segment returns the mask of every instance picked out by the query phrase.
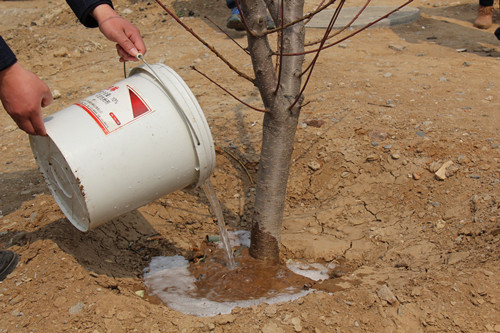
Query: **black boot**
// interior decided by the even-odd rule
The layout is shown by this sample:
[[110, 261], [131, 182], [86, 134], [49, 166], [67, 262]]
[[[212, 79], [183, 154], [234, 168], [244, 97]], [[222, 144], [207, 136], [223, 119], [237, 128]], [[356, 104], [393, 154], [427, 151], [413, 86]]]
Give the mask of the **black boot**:
[[19, 256], [15, 253], [11, 251], [4, 250], [0, 250], [0, 281], [3, 281], [15, 268], [16, 267], [19, 260]]

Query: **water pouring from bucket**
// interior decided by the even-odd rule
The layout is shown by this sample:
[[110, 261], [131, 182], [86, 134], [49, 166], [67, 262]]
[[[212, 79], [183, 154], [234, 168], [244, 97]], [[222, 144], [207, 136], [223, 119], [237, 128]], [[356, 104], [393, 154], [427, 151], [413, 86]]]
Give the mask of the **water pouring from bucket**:
[[125, 213], [133, 210], [169, 193], [188, 187], [203, 185], [215, 169], [215, 150], [209, 126], [196, 99], [183, 80], [170, 68], [162, 64], [144, 65], [132, 69], [129, 77], [44, 119], [48, 137], [30, 136], [30, 143], [37, 162], [51, 192], [62, 211], [74, 226], [82, 231], [87, 231]]

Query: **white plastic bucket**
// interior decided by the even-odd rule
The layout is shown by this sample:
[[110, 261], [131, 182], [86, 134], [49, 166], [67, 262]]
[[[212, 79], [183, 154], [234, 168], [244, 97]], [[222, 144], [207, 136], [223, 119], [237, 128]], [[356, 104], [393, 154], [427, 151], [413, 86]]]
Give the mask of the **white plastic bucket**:
[[[100, 92], [62, 110], [44, 119], [48, 137], [30, 136], [30, 142], [35, 158], [56, 201], [63, 212], [75, 227], [82, 231], [86, 231], [169, 193], [192, 185], [197, 186], [210, 176], [215, 166], [215, 150], [210, 130], [199, 104], [183, 80], [170, 68], [162, 64], [154, 64], [150, 68], [142, 66], [133, 69], [129, 77]], [[156, 75], [161, 79], [162, 84], [157, 80]]]

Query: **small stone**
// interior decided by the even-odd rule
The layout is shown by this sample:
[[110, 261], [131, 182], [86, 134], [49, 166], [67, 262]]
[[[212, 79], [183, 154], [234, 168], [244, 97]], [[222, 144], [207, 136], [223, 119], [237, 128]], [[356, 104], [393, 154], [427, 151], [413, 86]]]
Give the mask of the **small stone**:
[[446, 226], [446, 222], [443, 220], [438, 220], [435, 224], [435, 228], [437, 229], [441, 229], [445, 227]]
[[467, 157], [463, 155], [460, 155], [457, 160], [459, 164], [464, 165], [468, 164], [469, 162], [470, 164], [470, 159]]
[[302, 331], [302, 327], [300, 318], [296, 317], [295, 317], [291, 319], [291, 322], [294, 327], [295, 332], [300, 332]]
[[64, 47], [62, 47], [53, 52], [53, 56], [56, 57], [67, 57], [69, 54], [68, 50]]
[[446, 173], [447, 168], [451, 166], [453, 163], [451, 160], [446, 162], [435, 172], [435, 175], [438, 180], [443, 180], [447, 178]]
[[421, 175], [415, 172], [415, 173], [412, 174], [412, 178], [415, 180], [419, 180], [421, 179]]
[[143, 290], [139, 290], [135, 291], [135, 294], [140, 297], [143, 298], [145, 297], [145, 291]]
[[17, 309], [15, 311], [14, 309], [11, 313], [11, 315], [15, 317], [19, 317], [23, 315], [23, 312], [22, 312]]
[[53, 92], [52, 90], [52, 95], [54, 100], [59, 99], [61, 96], [61, 94], [59, 90], [54, 90]]
[[79, 302], [73, 306], [69, 308], [69, 313], [72, 314], [77, 314], [81, 312], [83, 308], [83, 303]]
[[450, 253], [447, 258], [446, 261], [447, 264], [452, 265], [457, 263], [465, 259], [469, 256], [469, 252], [465, 251], [463, 252], [458, 252]]
[[392, 73], [390, 72], [388, 72], [383, 75], [385, 78], [388, 78], [392, 76]]
[[321, 167], [320, 163], [316, 161], [310, 161], [308, 164], [308, 166], [311, 170], [316, 171], [320, 169]]
[[420, 130], [416, 132], [417, 136], [421, 137], [425, 137], [426, 135], [426, 133], [424, 131]]
[[390, 304], [394, 304], [398, 301], [397, 300], [395, 296], [392, 292], [387, 285], [383, 285], [377, 292], [377, 294], [381, 299], [386, 301]]
[[377, 155], [376, 154], [372, 154], [370, 155], [366, 158], [367, 163], [368, 162], [370, 162], [377, 161], [379, 159]]
[[397, 44], [391, 44], [390, 43], [389, 48], [396, 51], [402, 51], [406, 49], [406, 46]]
[[22, 295], [18, 295], [12, 299], [9, 303], [11, 304], [9, 305], [15, 305], [19, 303], [23, 300], [23, 296]]
[[393, 153], [391, 156], [392, 159], [394, 160], [398, 160], [400, 158], [400, 154], [396, 153]]
[[319, 128], [325, 124], [325, 120], [313, 119], [305, 122], [308, 126]]

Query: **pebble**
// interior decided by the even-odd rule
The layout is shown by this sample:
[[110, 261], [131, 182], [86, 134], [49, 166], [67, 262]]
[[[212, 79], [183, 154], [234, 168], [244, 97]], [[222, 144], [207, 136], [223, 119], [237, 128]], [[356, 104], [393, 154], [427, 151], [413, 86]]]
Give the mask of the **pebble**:
[[413, 173], [412, 176], [413, 179], [415, 180], [419, 180], [421, 179], [421, 175], [417, 173]]
[[296, 317], [295, 317], [291, 319], [291, 322], [294, 327], [295, 332], [300, 332], [302, 331], [302, 327], [300, 318]]
[[314, 119], [313, 120], [309, 120], [305, 122], [308, 126], [319, 128], [325, 124], [325, 122], [324, 120]]
[[387, 285], [383, 285], [377, 292], [377, 294], [381, 299], [386, 301], [390, 304], [393, 304], [397, 302], [397, 300], [395, 296], [392, 292]]
[[62, 47], [53, 52], [53, 56], [56, 57], [67, 57], [69, 54], [68, 50], [64, 47]]
[[308, 166], [311, 170], [316, 171], [320, 169], [321, 167], [320, 163], [316, 161], [310, 161], [308, 164]]
[[11, 315], [15, 317], [19, 317], [23, 315], [23, 312], [20, 311], [16, 309], [17, 310], [13, 310], [11, 313]]
[[9, 305], [15, 305], [19, 303], [23, 300], [23, 296], [22, 295], [18, 295], [12, 299], [9, 303], [11, 304]]
[[447, 178], [446, 173], [447, 168], [451, 166], [454, 163], [450, 160], [442, 164], [442, 165], [435, 173], [436, 178], [439, 180], [443, 180]]
[[400, 158], [400, 154], [396, 153], [393, 153], [391, 156], [392, 159], [397, 160]]
[[406, 46], [397, 44], [391, 44], [390, 43], [389, 48], [396, 51], [402, 51], [406, 49]]
[[425, 137], [426, 135], [426, 133], [424, 131], [420, 130], [416, 132], [417, 136], [421, 137]]
[[53, 90], [52, 93], [53, 99], [55, 100], [60, 98], [61, 96], [61, 94], [59, 90]]
[[81, 312], [83, 308], [83, 304], [82, 302], [78, 302], [78, 303], [69, 308], [69, 310], [68, 310], [70, 314], [77, 314]]

